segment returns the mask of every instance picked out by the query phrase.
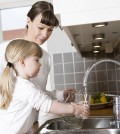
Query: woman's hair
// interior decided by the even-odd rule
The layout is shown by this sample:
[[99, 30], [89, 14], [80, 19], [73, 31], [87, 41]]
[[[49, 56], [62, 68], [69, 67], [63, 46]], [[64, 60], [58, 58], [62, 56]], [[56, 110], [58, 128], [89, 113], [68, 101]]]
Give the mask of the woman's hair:
[[[54, 6], [50, 3], [45, 1], [39, 1], [35, 3], [31, 8], [27, 15], [31, 20], [32, 22], [35, 18], [35, 17], [39, 15], [40, 13], [42, 17], [40, 23], [42, 23], [46, 25], [51, 26], [57, 27], [59, 24], [59, 22], [54, 14], [53, 7]], [[29, 27], [27, 26], [26, 26], [27, 28]]]
[[14, 90], [15, 76], [16, 71], [14, 67], [14, 63], [18, 61], [19, 59], [24, 58], [25, 58], [32, 55], [35, 56], [39, 56], [37, 57], [41, 58], [43, 53], [42, 50], [39, 45], [36, 44], [36, 43], [21, 39], [17, 39], [12, 41], [8, 44], [8, 45], [5, 52], [5, 58], [7, 62], [7, 64], [0, 79], [0, 108], [5, 109], [8, 107], [12, 99], [12, 95]]

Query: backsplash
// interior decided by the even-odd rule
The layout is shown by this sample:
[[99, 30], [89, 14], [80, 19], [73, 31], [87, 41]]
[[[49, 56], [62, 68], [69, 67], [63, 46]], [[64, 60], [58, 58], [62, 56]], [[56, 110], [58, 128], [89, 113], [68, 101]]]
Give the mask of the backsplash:
[[[58, 90], [62, 90], [68, 88], [75, 88], [75, 89], [84, 91], [83, 82], [83, 80], [84, 74], [86, 70], [92, 63], [97, 61], [102, 58], [109, 58], [114, 59], [120, 61], [120, 51], [118, 51], [119, 49], [115, 52], [117, 53], [110, 54], [106, 54], [102, 52], [99, 55], [95, 56], [93, 54], [89, 53], [84, 53], [82, 57], [76, 52], [63, 53], [55, 54], [53, 56], [54, 71], [55, 89]], [[88, 91], [89, 93], [98, 92], [104, 92], [112, 94], [120, 94], [120, 67], [116, 66], [114, 63], [110, 63], [106, 62], [107, 63], [102, 63], [97, 65], [90, 73], [88, 79], [88, 87], [87, 85]]]
[[[117, 66], [116, 68], [117, 79], [116, 82], [119, 83], [117, 85], [118, 86], [118, 91], [120, 92], [120, 67]], [[115, 60], [116, 60], [120, 62], [120, 44], [117, 46], [115, 53], [116, 55], [115, 55]], [[119, 93], [120, 94], [120, 93]]]

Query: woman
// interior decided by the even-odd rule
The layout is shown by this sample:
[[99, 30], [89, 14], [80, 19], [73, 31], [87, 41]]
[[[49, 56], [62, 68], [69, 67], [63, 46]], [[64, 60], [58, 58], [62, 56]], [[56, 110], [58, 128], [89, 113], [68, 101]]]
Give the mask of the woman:
[[0, 83], [0, 133], [3, 134], [25, 134], [29, 132], [34, 122], [35, 117], [37, 113], [37, 110], [41, 109], [45, 112], [49, 112], [59, 114], [72, 114], [76, 116], [78, 116], [82, 114], [83, 116], [88, 115], [89, 111], [88, 107], [84, 107], [84, 105], [68, 104], [58, 102], [52, 99], [39, 89], [38, 88], [34, 83], [30, 81], [30, 78], [32, 78], [36, 77], [40, 69], [41, 65], [39, 61], [42, 55], [42, 51], [40, 47], [36, 43], [21, 39], [17, 39], [10, 42], [6, 49], [5, 53], [5, 57], [7, 62], [7, 64], [1, 76]]
[[[59, 25], [59, 23], [53, 12], [53, 8], [52, 4], [44, 1], [38, 1], [32, 6], [27, 15], [27, 19], [26, 32], [24, 36], [23, 35], [23, 39], [37, 43], [39, 45], [41, 45], [51, 36], [53, 29]], [[43, 55], [40, 62], [42, 63], [41, 69], [36, 78], [31, 79], [31, 81], [35, 82], [40, 88], [41, 89], [46, 92], [46, 87], [48, 75], [50, 71], [50, 58], [49, 54], [45, 51], [43, 49]], [[69, 93], [71, 97], [69, 98], [72, 98], [72, 93], [69, 91], [75, 91], [74, 89], [70, 89], [68, 90], [64, 90], [64, 92], [56, 92], [55, 90], [52, 92], [47, 93], [48, 95], [54, 99], [58, 99], [62, 100], [67, 98], [67, 97]], [[2, 72], [4, 67], [6, 66], [6, 62], [4, 58], [5, 50], [9, 42], [8, 40], [8, 42], [4, 42], [0, 44], [0, 73]], [[47, 120], [56, 117], [54, 116], [58, 117], [59, 116], [45, 113], [44, 114], [41, 110], [39, 116], [40, 124], [41, 124], [45, 122]], [[59, 99], [58, 97], [59, 95]]]

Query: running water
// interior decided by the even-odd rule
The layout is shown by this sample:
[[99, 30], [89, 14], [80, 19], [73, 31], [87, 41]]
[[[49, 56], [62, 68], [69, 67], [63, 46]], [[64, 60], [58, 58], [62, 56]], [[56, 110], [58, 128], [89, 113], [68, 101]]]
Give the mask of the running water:
[[89, 104], [89, 96], [86, 88], [85, 87], [84, 99], [84, 104], [87, 105]]
[[[88, 88], [85, 88], [85, 92], [83, 94], [83, 103], [82, 101], [83, 105], [84, 109], [86, 106], [89, 106], [90, 102], [91, 95], [88, 94], [87, 89]], [[88, 118], [88, 117], [83, 115], [82, 118], [83, 120]]]

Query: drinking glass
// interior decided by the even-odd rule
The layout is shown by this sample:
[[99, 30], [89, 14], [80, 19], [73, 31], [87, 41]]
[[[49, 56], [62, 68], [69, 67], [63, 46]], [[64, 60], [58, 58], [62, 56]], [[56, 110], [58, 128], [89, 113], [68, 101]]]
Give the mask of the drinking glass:
[[[84, 111], [90, 107], [90, 103], [91, 95], [87, 94], [82, 94], [76, 93], [75, 96], [74, 102], [77, 104], [83, 105], [83, 113], [81, 115], [82, 120], [83, 119], [87, 119], [88, 116], [85, 116], [84, 112], [86, 112]], [[77, 116], [76, 116], [76, 118], [81, 118]]]

